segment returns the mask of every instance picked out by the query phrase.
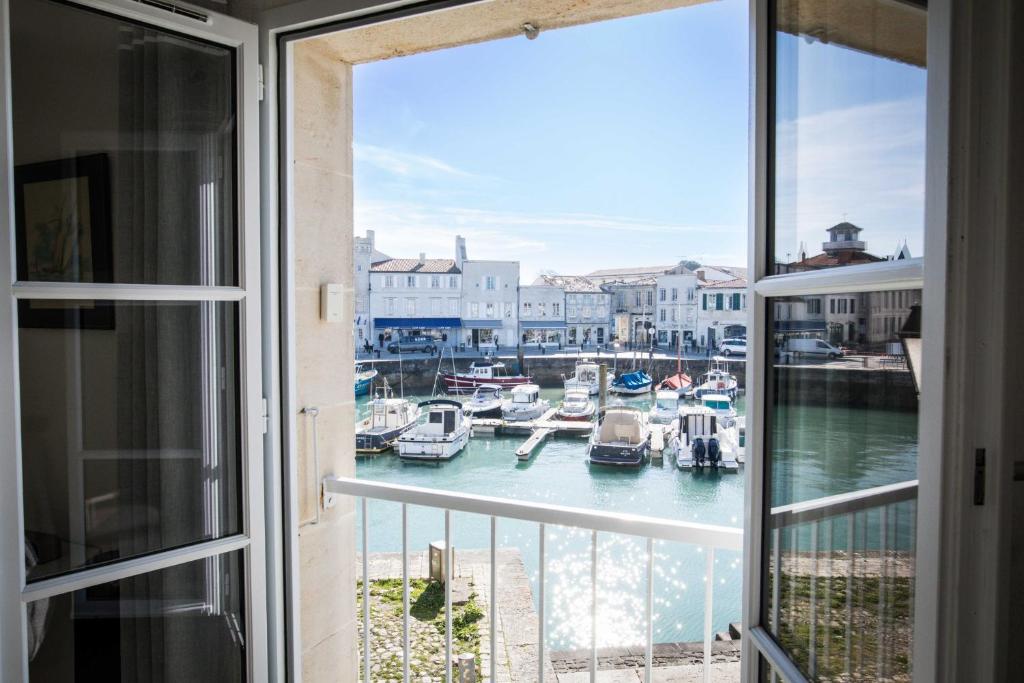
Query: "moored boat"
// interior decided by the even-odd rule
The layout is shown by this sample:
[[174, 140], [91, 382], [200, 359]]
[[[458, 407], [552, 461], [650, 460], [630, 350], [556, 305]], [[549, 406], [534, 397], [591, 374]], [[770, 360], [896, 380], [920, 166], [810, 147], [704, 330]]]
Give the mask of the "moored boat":
[[354, 392], [356, 396], [368, 395], [373, 379], [378, 376], [378, 372], [375, 368], [364, 369], [362, 365], [356, 364], [355, 370]]
[[496, 385], [504, 389], [531, 383], [531, 377], [522, 374], [512, 375], [508, 374], [505, 364], [499, 361], [486, 360], [472, 363], [466, 372], [441, 373], [442, 378], [447, 392], [453, 394], [471, 393], [480, 386], [486, 384]]
[[564, 398], [555, 415], [556, 420], [571, 421], [591, 421], [596, 411], [595, 403], [590, 399], [590, 395], [588, 389], [572, 389], [566, 391]]
[[[564, 388], [567, 393], [572, 390], [585, 390], [590, 395], [598, 395], [600, 391], [600, 365], [589, 359], [580, 359], [575, 366], [573, 375], [564, 379]], [[610, 386], [616, 375], [611, 371], [606, 369], [606, 381]]]
[[468, 416], [474, 418], [502, 418], [502, 404], [504, 399], [501, 386], [493, 384], [484, 384], [476, 388], [471, 398], [463, 404], [463, 412]]
[[701, 375], [699, 383], [690, 391], [695, 398], [701, 398], [705, 393], [723, 394], [735, 399], [738, 387], [737, 379], [727, 369], [725, 360], [719, 357], [714, 357], [708, 372]]
[[671, 424], [677, 420], [679, 413], [678, 395], [675, 391], [669, 390], [660, 390], [656, 392], [655, 401], [649, 411], [649, 420], [654, 423], [661, 424]]
[[609, 390], [614, 393], [622, 394], [635, 395], [647, 393], [651, 390], [653, 383], [652, 379], [644, 370], [637, 370], [619, 375], [610, 385]]
[[723, 427], [713, 409], [701, 405], [684, 407], [679, 419], [678, 442], [676, 459], [678, 468], [686, 470], [692, 469], [701, 470], [707, 468], [732, 472], [739, 471], [739, 462], [737, 458], [739, 454], [738, 431], [735, 426]]
[[393, 447], [398, 438], [404, 433], [416, 425], [421, 413], [414, 401], [391, 397], [385, 387], [379, 391], [379, 395], [370, 402], [370, 414], [356, 426], [356, 451], [360, 453], [380, 453]]
[[607, 465], [623, 467], [639, 467], [648, 460], [650, 453], [650, 431], [645, 415], [639, 408], [621, 405], [607, 407], [599, 411], [598, 423], [589, 440], [586, 452], [591, 465]]
[[511, 398], [502, 401], [502, 418], [508, 421], [524, 421], [540, 418], [549, 408], [549, 402], [545, 399], [541, 399], [539, 395], [540, 389], [536, 384], [525, 384], [511, 388]]
[[680, 372], [673, 375], [667, 376], [662, 380], [658, 387], [659, 390], [674, 391], [678, 397], [682, 397], [692, 389], [693, 383], [689, 375]]
[[398, 437], [398, 454], [400, 458], [413, 460], [436, 461], [449, 460], [459, 453], [468, 443], [471, 427], [471, 420], [463, 413], [461, 403], [447, 399], [434, 399], [419, 403], [419, 408], [428, 410], [427, 421], [418, 424]]

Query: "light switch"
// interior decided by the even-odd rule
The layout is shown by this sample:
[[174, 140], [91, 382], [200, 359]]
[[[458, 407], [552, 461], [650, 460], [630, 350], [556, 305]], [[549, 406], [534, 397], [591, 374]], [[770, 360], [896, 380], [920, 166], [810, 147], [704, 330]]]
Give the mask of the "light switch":
[[334, 323], [342, 322], [343, 308], [343, 286], [339, 284], [323, 284], [321, 287], [321, 317], [323, 321]]

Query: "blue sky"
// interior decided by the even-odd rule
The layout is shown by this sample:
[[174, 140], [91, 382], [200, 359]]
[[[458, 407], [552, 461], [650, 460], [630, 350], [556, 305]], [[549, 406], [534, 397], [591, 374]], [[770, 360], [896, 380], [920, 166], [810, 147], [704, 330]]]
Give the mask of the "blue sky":
[[[521, 260], [523, 282], [545, 269], [571, 274], [600, 268], [668, 264], [687, 258], [720, 265], [746, 265], [748, 90], [747, 0], [725, 0], [678, 10], [542, 33], [534, 42], [521, 37], [360, 65], [355, 70], [356, 233], [376, 228], [379, 249], [394, 256], [452, 257], [455, 234], [467, 236], [470, 258], [504, 258]], [[804, 155], [809, 129], [799, 126], [785, 167], [798, 169], [779, 211], [787, 211], [785, 241], [821, 241], [826, 221], [859, 220], [843, 192], [808, 211], [803, 189], [814, 179], [803, 179]], [[801, 89], [790, 113], [796, 118], [850, 110], [879, 99], [905, 99], [904, 82], [892, 93], [859, 89], [848, 97], [815, 97], [816, 87]], [[800, 79], [813, 73], [805, 67], [816, 59], [801, 55]]]

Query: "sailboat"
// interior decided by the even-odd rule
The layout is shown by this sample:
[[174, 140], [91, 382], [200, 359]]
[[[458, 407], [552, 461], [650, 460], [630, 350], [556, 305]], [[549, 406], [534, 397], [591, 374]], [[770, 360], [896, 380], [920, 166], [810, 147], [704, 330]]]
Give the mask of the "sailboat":
[[690, 391], [693, 385], [692, 378], [682, 370], [682, 360], [681, 351], [682, 339], [681, 335], [677, 335], [677, 370], [676, 374], [667, 376], [662, 380], [658, 387], [659, 390], [668, 390], [675, 391], [678, 397], [682, 397]]

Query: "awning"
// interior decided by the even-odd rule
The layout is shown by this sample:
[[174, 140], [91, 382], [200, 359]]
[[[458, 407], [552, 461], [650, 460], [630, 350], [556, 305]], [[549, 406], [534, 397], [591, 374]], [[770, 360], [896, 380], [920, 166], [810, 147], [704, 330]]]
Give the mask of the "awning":
[[786, 321], [776, 321], [774, 324], [774, 333], [801, 332], [824, 332], [826, 329], [824, 321], [806, 320], [790, 320]]
[[502, 328], [502, 321], [499, 319], [491, 319], [487, 320], [462, 320], [462, 327], [480, 329], [495, 329]]
[[520, 326], [525, 329], [565, 329], [566, 325], [564, 321], [520, 321]]
[[374, 328], [381, 328], [404, 329], [444, 329], [459, 328], [463, 326], [461, 319], [457, 318], [374, 318]]

